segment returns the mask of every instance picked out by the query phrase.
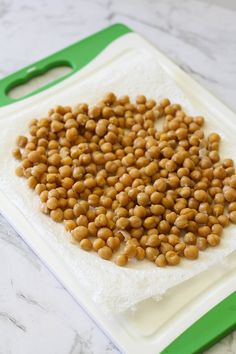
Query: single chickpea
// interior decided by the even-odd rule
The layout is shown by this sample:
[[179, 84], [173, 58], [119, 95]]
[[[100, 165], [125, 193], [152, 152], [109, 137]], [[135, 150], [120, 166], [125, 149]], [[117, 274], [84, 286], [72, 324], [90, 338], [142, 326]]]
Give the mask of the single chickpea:
[[88, 251], [90, 251], [92, 248], [92, 242], [88, 239], [82, 239], [80, 242], [80, 246], [83, 250]]
[[71, 234], [75, 241], [79, 241], [79, 242], [83, 239], [87, 238], [88, 236], [88, 228], [84, 226], [77, 226], [76, 228], [72, 230]]
[[218, 221], [222, 227], [226, 227], [229, 223], [229, 217], [226, 215], [221, 215], [218, 217]]
[[28, 187], [32, 189], [34, 189], [36, 187], [37, 183], [37, 181], [35, 177], [34, 176], [30, 176], [27, 181]]
[[179, 229], [183, 229], [187, 227], [188, 225], [188, 220], [186, 216], [184, 215], [180, 215], [182, 216], [178, 216], [175, 221], [175, 227], [176, 225]]
[[147, 176], [152, 176], [158, 171], [158, 167], [157, 163], [153, 161], [154, 162], [152, 162], [148, 165], [145, 167], [145, 172]]
[[140, 206], [147, 206], [150, 202], [149, 196], [145, 193], [139, 193], [137, 196], [137, 201]]
[[167, 237], [167, 239], [170, 245], [174, 246], [178, 244], [180, 241], [179, 237], [177, 235], [173, 234], [169, 234]]
[[229, 187], [225, 189], [224, 192], [224, 197], [227, 202], [232, 202], [236, 201], [236, 190], [230, 187]]
[[67, 231], [71, 231], [76, 228], [77, 225], [75, 221], [73, 220], [65, 220], [64, 222], [65, 228]]
[[173, 250], [173, 246], [166, 242], [161, 242], [161, 244], [160, 249], [161, 253], [166, 254], [166, 252], [171, 251]]
[[169, 251], [165, 254], [165, 258], [168, 264], [171, 265], [176, 265], [180, 263], [180, 256], [174, 251]]
[[222, 234], [223, 230], [223, 228], [221, 224], [213, 224], [211, 228], [213, 234], [216, 234], [220, 236]]
[[234, 211], [236, 210], [236, 202], [231, 202], [228, 206], [228, 210], [229, 212]]
[[134, 216], [138, 217], [139, 218], [143, 218], [147, 215], [147, 211], [145, 207], [144, 206], [136, 205], [134, 208]]
[[93, 248], [96, 252], [97, 251], [101, 248], [105, 246], [105, 242], [104, 240], [100, 238], [96, 238], [93, 242]]
[[149, 235], [146, 243], [146, 246], [155, 247], [159, 246], [161, 242], [157, 234], [151, 234], [150, 237]]
[[21, 160], [22, 156], [21, 152], [19, 148], [14, 148], [12, 151], [12, 155], [15, 159], [20, 160]]
[[129, 223], [132, 228], [138, 228], [142, 226], [142, 221], [139, 217], [135, 216], [131, 216], [129, 219]]
[[53, 210], [55, 210], [58, 206], [58, 200], [54, 197], [52, 197], [48, 199], [46, 203], [46, 204], [48, 208], [48, 209]]
[[165, 255], [163, 254], [161, 254], [157, 256], [155, 260], [155, 264], [159, 267], [163, 267], [167, 265], [167, 261]]
[[125, 266], [128, 262], [128, 257], [126, 255], [122, 254], [123, 255], [118, 255], [115, 261], [115, 263], [119, 266]]
[[236, 211], [234, 210], [229, 213], [229, 218], [231, 222], [235, 224], [236, 222]]
[[208, 139], [210, 143], [219, 142], [220, 140], [220, 136], [216, 133], [211, 133], [208, 137]]
[[120, 246], [120, 241], [119, 237], [115, 236], [111, 237], [109, 237], [106, 242], [107, 242], [107, 246], [108, 246], [113, 250], [117, 250]]
[[183, 253], [183, 252], [186, 246], [187, 245], [183, 242], [179, 242], [181, 243], [177, 243], [174, 247], [175, 252], [181, 256], [185, 255]]
[[145, 251], [142, 247], [138, 246], [136, 249], [136, 254], [135, 256], [138, 261], [140, 261], [144, 259], [146, 254], [145, 255]]
[[17, 143], [18, 147], [23, 148], [25, 147], [28, 142], [28, 141], [27, 137], [23, 136], [18, 136], [16, 141], [16, 145]]
[[146, 256], [147, 260], [148, 258], [149, 260], [154, 262], [156, 258], [159, 254], [159, 252], [157, 248], [151, 247], [147, 247], [145, 251]]
[[110, 260], [112, 257], [112, 251], [108, 246], [104, 246], [98, 249], [98, 255], [105, 260]]
[[63, 211], [59, 208], [58, 208], [54, 210], [51, 210], [50, 215], [53, 220], [57, 222], [61, 222], [63, 219], [63, 215], [64, 217]]
[[219, 235], [215, 234], [211, 233], [213, 234], [209, 234], [207, 237], [207, 241], [209, 245], [213, 247], [217, 246], [220, 242], [220, 238]]
[[194, 193], [194, 197], [197, 201], [201, 202], [205, 202], [207, 199], [207, 195], [206, 191], [202, 190], [196, 190]]
[[184, 250], [184, 256], [188, 259], [193, 260], [198, 258], [199, 252], [198, 247], [194, 245], [187, 245], [185, 249]]
[[24, 174], [24, 170], [22, 166], [18, 166], [15, 170], [15, 174], [19, 177], [22, 177]]
[[84, 215], [79, 215], [76, 220], [77, 225], [80, 226], [88, 227], [88, 220], [86, 216]]
[[157, 191], [162, 193], [166, 191], [167, 187], [167, 183], [164, 178], [162, 178], [157, 180], [153, 183], [155, 184], [153, 185], [156, 190]]
[[134, 245], [130, 244], [131, 245], [126, 245], [123, 251], [124, 255], [125, 255], [129, 258], [135, 257], [136, 253], [136, 247]]
[[201, 237], [207, 237], [211, 232], [211, 230], [209, 226], [202, 226], [198, 228], [198, 235]]
[[196, 239], [197, 239], [195, 234], [191, 232], [189, 232], [184, 235], [184, 239], [183, 239], [185, 243], [191, 245], [195, 245], [196, 243]]
[[106, 241], [108, 238], [113, 236], [113, 235], [112, 231], [108, 228], [107, 227], [103, 227], [99, 229], [97, 235], [100, 238]]
[[116, 223], [116, 227], [119, 229], [124, 230], [129, 226], [129, 219], [124, 217], [119, 217], [121, 218], [117, 219]]
[[117, 194], [116, 198], [122, 207], [126, 206], [129, 202], [129, 197], [127, 193], [125, 192], [119, 192], [121, 193]]
[[231, 188], [234, 188], [235, 190], [236, 186], [236, 175], [232, 175], [234, 176], [231, 176], [230, 180], [230, 184], [229, 182]]

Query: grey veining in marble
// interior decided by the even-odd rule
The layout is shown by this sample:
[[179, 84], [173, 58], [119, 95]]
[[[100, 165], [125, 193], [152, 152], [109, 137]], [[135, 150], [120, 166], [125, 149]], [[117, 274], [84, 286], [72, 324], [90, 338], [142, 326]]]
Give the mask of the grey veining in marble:
[[[0, 78], [64, 47], [106, 26], [116, 22], [123, 22], [147, 38], [204, 86], [236, 111], [235, 91], [236, 87], [236, 8], [234, 0], [223, 1], [219, 0], [178, 0], [66, 0], [62, 1], [50, 0], [0, 0]], [[120, 353], [57, 281], [4, 219], [0, 215], [0, 354], [52, 354], [87, 354]], [[208, 351], [213, 354], [236, 353], [236, 333], [234, 332]]]

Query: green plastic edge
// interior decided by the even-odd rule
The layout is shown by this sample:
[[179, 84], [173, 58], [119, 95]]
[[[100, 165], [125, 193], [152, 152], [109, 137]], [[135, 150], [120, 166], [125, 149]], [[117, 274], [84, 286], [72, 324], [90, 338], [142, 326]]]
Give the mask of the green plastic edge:
[[[113, 41], [123, 35], [133, 31], [123, 24], [114, 24], [52, 55], [34, 63], [0, 80], [0, 107], [8, 105], [32, 96], [49, 88], [57, 84], [81, 69], [97, 56], [101, 51]], [[166, 348], [160, 354], [197, 354], [210, 347], [220, 339], [236, 328], [236, 291], [202, 317], [184, 332]], [[73, 70], [68, 74], [43, 86], [27, 95], [18, 99], [13, 99], [6, 95], [12, 88], [25, 82], [36, 76], [45, 72], [49, 69], [63, 65], [69, 65]]]
[[160, 354], [194, 354], [203, 353], [203, 351], [210, 347], [226, 335], [236, 328], [236, 292], [234, 292], [214, 307], [197, 321], [183, 333], [166, 348]]
[[[8, 105], [24, 99], [43, 91], [57, 84], [77, 72], [92, 60], [105, 48], [113, 41], [123, 35], [133, 31], [126, 26], [118, 23], [108, 27], [80, 41], [75, 43], [70, 46], [28, 66], [0, 80], [0, 107]], [[12, 88], [24, 83], [32, 78], [44, 73], [51, 68], [57, 67], [63, 65], [71, 67], [72, 69], [70, 73], [57, 79], [52, 81], [45, 85], [18, 99], [12, 99], [7, 94]]]

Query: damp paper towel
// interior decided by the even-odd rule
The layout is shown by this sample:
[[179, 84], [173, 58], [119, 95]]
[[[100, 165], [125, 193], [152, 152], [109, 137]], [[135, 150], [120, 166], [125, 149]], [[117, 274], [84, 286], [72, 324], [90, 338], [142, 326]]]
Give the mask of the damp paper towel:
[[[11, 156], [11, 150], [14, 145], [16, 136], [27, 132], [27, 125], [30, 119], [43, 117], [54, 104], [73, 105], [79, 102], [88, 102], [92, 104], [101, 99], [105, 92], [112, 91], [119, 95], [129, 94], [133, 100], [137, 94], [144, 94], [148, 97], [158, 100], [163, 97], [169, 97], [173, 103], [181, 103], [188, 114], [196, 114], [183, 93], [167, 75], [159, 65], [154, 55], [140, 50], [132, 50], [119, 57], [105, 67], [101, 66], [99, 70], [90, 75], [81, 76], [83, 72], [77, 73], [78, 77], [77, 83], [62, 89], [66, 82], [61, 84], [61, 89], [36, 103], [29, 104], [26, 108], [13, 114], [9, 117], [1, 117], [0, 124], [0, 188], [21, 211], [32, 225], [33, 232], [37, 232], [37, 236], [47, 243], [63, 262], [64, 266], [69, 268], [76, 276], [79, 282], [86, 290], [89, 297], [106, 311], [116, 313], [124, 311], [145, 299], [153, 297], [158, 301], [170, 288], [196, 275], [215, 263], [225, 258], [232, 250], [236, 249], [236, 229], [232, 226], [225, 230], [221, 245], [213, 249], [209, 249], [201, 253], [197, 261], [182, 260], [180, 265], [175, 267], [157, 268], [153, 263], [145, 261], [139, 262], [132, 261], [127, 267], [123, 268], [117, 266], [112, 262], [102, 260], [96, 254], [83, 251], [76, 245], [70, 242], [70, 234], [65, 231], [63, 224], [57, 224], [39, 211], [40, 204], [39, 197], [27, 187], [26, 180], [15, 176], [14, 170], [17, 164]], [[214, 131], [214, 122], [209, 120], [207, 127]], [[227, 132], [222, 131], [223, 140], [227, 138]], [[234, 158], [235, 153], [232, 148], [230, 157]]]

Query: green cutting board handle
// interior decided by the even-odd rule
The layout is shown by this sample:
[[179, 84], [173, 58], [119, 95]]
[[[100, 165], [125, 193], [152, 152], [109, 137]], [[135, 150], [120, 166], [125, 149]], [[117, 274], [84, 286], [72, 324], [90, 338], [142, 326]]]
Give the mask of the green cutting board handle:
[[[93, 59], [105, 48], [113, 41], [123, 35], [132, 31], [128, 27], [122, 24], [115, 24], [102, 30], [50, 56], [32, 64], [0, 80], [0, 107], [14, 103], [17, 101], [21, 100], [38, 93], [58, 83], [81, 69]], [[31, 92], [25, 96], [18, 99], [13, 99], [8, 96], [8, 92], [15, 87], [25, 83], [35, 77], [43, 74], [51, 69], [60, 66], [68, 66], [72, 69], [68, 74], [57, 79]]]
[[160, 354], [194, 354], [203, 353], [206, 349], [210, 347], [218, 341], [223, 337], [235, 329], [236, 329], [236, 292], [234, 292], [217, 305], [214, 307], [184, 332]]

